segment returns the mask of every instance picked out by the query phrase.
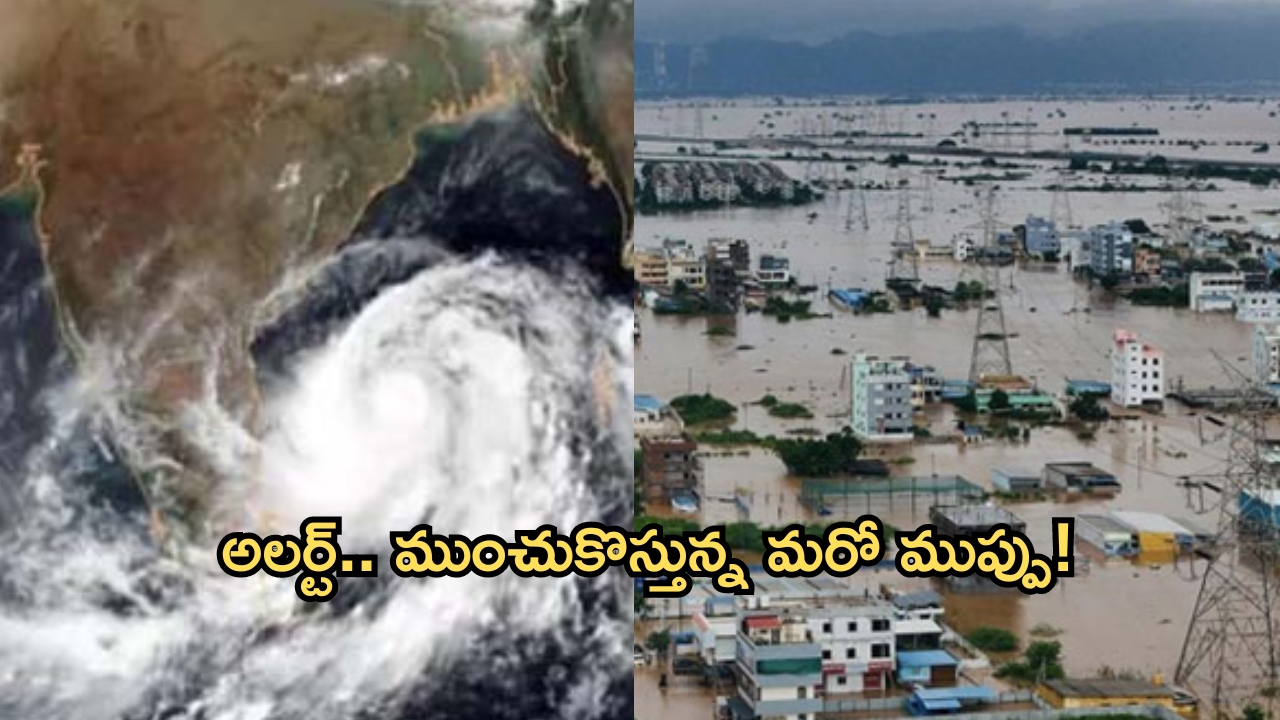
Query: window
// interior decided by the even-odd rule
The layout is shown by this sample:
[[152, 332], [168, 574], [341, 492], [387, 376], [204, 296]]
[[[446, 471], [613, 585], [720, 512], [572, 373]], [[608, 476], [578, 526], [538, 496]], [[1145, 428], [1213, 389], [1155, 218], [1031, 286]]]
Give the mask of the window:
[[845, 654], [846, 659], [855, 659], [857, 656], [856, 652], [856, 648], [852, 647], [848, 647]]
[[832, 625], [829, 621], [822, 624], [822, 632], [829, 635], [832, 631]]
[[822, 650], [822, 660], [831, 660], [831, 650]]
[[845, 675], [837, 676], [837, 685], [843, 686], [847, 684], [847, 679]]
[[886, 658], [890, 656], [890, 645], [883, 643], [873, 644], [871, 649], [873, 658]]
[[890, 630], [890, 622], [886, 619], [874, 619], [872, 622], [872, 632], [886, 632]]
[[849, 621], [847, 624], [847, 631], [850, 633], [857, 633], [857, 621]]

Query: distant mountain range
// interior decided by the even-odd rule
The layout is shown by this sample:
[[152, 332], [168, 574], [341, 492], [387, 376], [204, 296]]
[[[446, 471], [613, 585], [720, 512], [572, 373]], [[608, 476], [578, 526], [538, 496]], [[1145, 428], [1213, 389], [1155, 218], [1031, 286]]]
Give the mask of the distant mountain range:
[[[820, 45], [742, 38], [724, 38], [696, 48], [685, 46], [636, 42], [635, 88], [637, 97], [777, 95], [800, 96], [847, 94], [932, 95], [1037, 93], [1241, 91], [1280, 87], [1280, 16], [1264, 18], [1129, 23], [1079, 31], [1059, 37], [1046, 37], [1007, 27], [889, 36], [858, 32]], [[658, 55], [665, 55], [665, 76], [658, 74]]]

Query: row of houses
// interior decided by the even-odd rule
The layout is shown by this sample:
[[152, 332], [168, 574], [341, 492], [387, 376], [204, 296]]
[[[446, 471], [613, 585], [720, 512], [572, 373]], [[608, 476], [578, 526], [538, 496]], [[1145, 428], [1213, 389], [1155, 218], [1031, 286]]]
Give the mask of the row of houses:
[[[1096, 277], [1114, 277], [1147, 284], [1163, 280], [1180, 280], [1185, 277], [1182, 262], [1175, 257], [1189, 256], [1199, 258], [1223, 257], [1231, 250], [1231, 242], [1227, 235], [1204, 226], [1191, 228], [1185, 239], [1177, 241], [1153, 234], [1141, 221], [1109, 222], [1081, 231], [1062, 231], [1053, 221], [1032, 215], [1028, 217], [1020, 230], [1022, 250], [1025, 256], [1038, 259], [1066, 259], [1073, 268], [1088, 268]], [[1264, 253], [1264, 264], [1270, 255]]]
[[747, 194], [764, 197], [773, 196], [788, 202], [797, 195], [798, 184], [776, 165], [770, 162], [690, 161], [648, 163], [642, 167], [639, 182], [642, 192], [650, 192], [658, 205], [685, 205], [697, 203], [717, 203], [732, 204]]
[[1198, 272], [1192, 274], [1189, 283], [1189, 300], [1191, 309], [1198, 313], [1230, 312], [1235, 314], [1236, 320], [1253, 326], [1252, 364], [1256, 381], [1280, 391], [1280, 291], [1273, 289], [1268, 274], [1261, 272], [1234, 272], [1216, 273]]
[[715, 238], [708, 241], [704, 252], [699, 253], [689, 241], [668, 239], [660, 247], [638, 250], [634, 258], [634, 272], [636, 281], [640, 286], [661, 291], [685, 290], [704, 294], [710, 308], [728, 312], [736, 311], [745, 293], [758, 289], [766, 293], [768, 289], [790, 285], [793, 279], [789, 258], [767, 254], [759, 256], [756, 266], [752, 266], [750, 245], [743, 239]]
[[[720, 689], [723, 718], [738, 720], [788, 719], [795, 720], [842, 716], [870, 697], [880, 712], [922, 716], [999, 709], [1002, 701], [1030, 703], [1042, 710], [1102, 707], [1159, 707], [1183, 717], [1196, 717], [1195, 698], [1155, 677], [1150, 681], [1129, 678], [1045, 680], [1032, 693], [1020, 692], [1011, 697], [966, 679], [966, 675], [989, 662], [966, 645], [945, 624], [944, 598], [932, 590], [904, 593], [883, 585], [878, 595], [860, 594], [827, 578], [787, 579], [762, 576], [762, 596], [734, 597], [707, 592], [688, 614], [694, 630], [675, 636], [676, 654], [693, 658], [706, 677], [728, 680]], [[965, 532], [971, 522], [987, 522], [980, 512], [969, 518], [948, 516], [961, 524], [946, 531]]]
[[[1003, 394], [1012, 409], [1058, 411], [1056, 400], [1037, 389], [1036, 385], [1020, 377], [986, 378], [977, 385], [962, 384], [950, 387], [935, 367], [917, 365], [905, 357], [880, 357], [859, 353], [852, 362], [851, 428], [862, 439], [869, 442], [907, 441], [915, 437], [915, 416], [928, 404], [941, 399], [955, 400], [972, 395], [978, 412], [987, 411], [997, 391]], [[1132, 332], [1119, 328], [1115, 333], [1111, 350], [1112, 380], [1108, 388], [1111, 401], [1120, 407], [1131, 408], [1162, 404], [1165, 398], [1167, 370], [1163, 351], [1143, 342]], [[1257, 351], [1265, 354], [1276, 380], [1280, 384], [1280, 328], [1273, 328], [1266, 345]]]
[[734, 718], [814, 717], [823, 712], [825, 702], [835, 697], [884, 692], [895, 686], [953, 687], [958, 683], [961, 658], [946, 649], [942, 597], [931, 591], [907, 594], [870, 596], [832, 585], [801, 580], [786, 584], [770, 579], [779, 586], [762, 598], [741, 599], [722, 596], [708, 597], [692, 614], [693, 642], [689, 648], [707, 668], [724, 668], [711, 674], [734, 678], [728, 704]]

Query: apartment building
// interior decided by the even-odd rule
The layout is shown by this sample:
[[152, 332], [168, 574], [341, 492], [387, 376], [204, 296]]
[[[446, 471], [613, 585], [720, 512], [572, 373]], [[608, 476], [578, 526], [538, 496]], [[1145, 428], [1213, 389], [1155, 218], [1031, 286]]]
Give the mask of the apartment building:
[[854, 359], [853, 368], [851, 428], [863, 440], [875, 442], [889, 442], [909, 440], [913, 435], [913, 388], [915, 384], [905, 359], [881, 359], [861, 354]]
[[1165, 396], [1165, 369], [1163, 352], [1138, 340], [1137, 336], [1128, 330], [1119, 329], [1115, 332], [1111, 354], [1113, 369], [1111, 400], [1117, 405], [1127, 408], [1140, 407], [1149, 403], [1162, 403]]

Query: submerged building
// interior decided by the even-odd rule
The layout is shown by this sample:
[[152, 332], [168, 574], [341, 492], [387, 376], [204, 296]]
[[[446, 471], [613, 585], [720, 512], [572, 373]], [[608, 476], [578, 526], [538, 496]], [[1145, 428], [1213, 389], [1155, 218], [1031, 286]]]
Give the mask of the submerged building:
[[650, 502], [671, 502], [686, 501], [691, 498], [698, 503], [702, 496], [702, 465], [697, 453], [697, 442], [685, 435], [669, 435], [671, 436], [643, 437], [639, 441], [642, 457], [642, 483], [645, 499]]
[[1126, 408], [1141, 407], [1145, 405], [1163, 403], [1165, 396], [1165, 369], [1163, 352], [1151, 346], [1141, 343], [1135, 334], [1127, 330], [1116, 329], [1111, 354], [1113, 376], [1111, 386], [1111, 401], [1117, 405]]
[[854, 360], [853, 369], [851, 427], [856, 435], [869, 442], [889, 442], [910, 440], [913, 436], [914, 416], [913, 398], [915, 381], [906, 360], [901, 358], [884, 360], [860, 353]]

